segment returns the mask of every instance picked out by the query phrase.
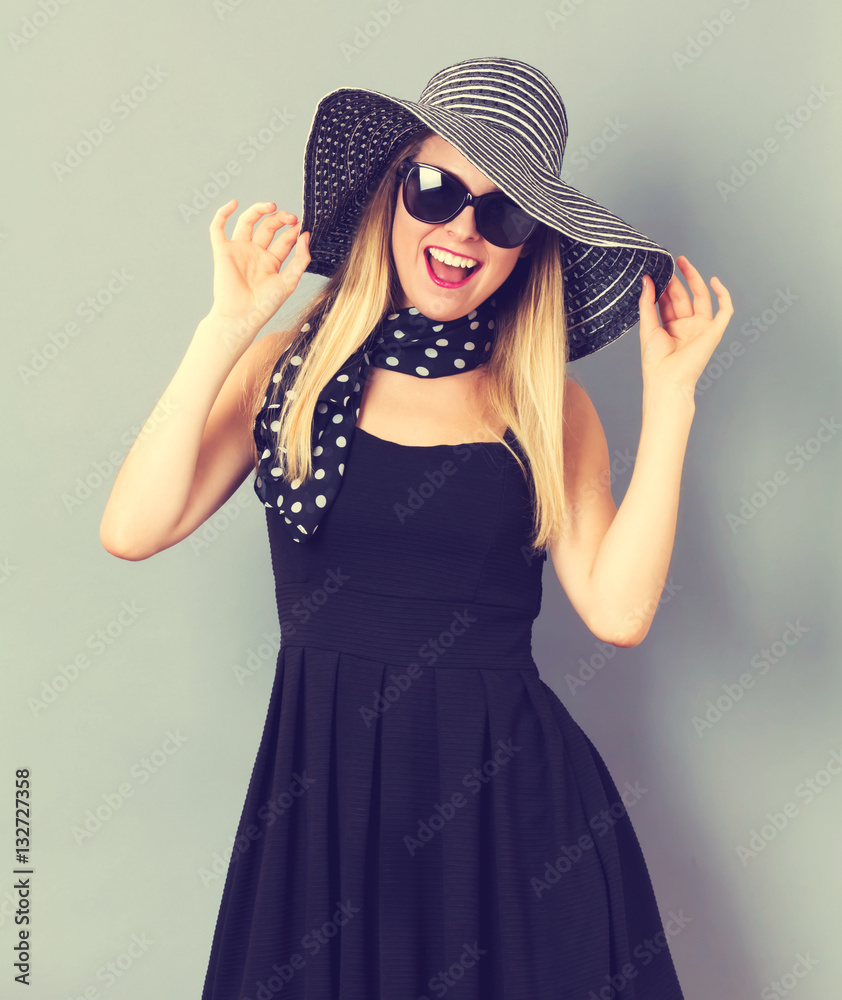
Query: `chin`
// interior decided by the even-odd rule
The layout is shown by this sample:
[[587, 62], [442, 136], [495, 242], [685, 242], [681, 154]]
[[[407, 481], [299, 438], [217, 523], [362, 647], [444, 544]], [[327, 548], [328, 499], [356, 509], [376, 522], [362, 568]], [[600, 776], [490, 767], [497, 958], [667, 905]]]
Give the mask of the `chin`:
[[425, 290], [422, 294], [416, 295], [410, 294], [404, 296], [404, 308], [416, 307], [424, 315], [433, 320], [444, 321], [460, 318], [479, 306], [491, 293], [486, 294], [480, 290], [468, 297], [455, 297], [443, 290], [434, 288]]

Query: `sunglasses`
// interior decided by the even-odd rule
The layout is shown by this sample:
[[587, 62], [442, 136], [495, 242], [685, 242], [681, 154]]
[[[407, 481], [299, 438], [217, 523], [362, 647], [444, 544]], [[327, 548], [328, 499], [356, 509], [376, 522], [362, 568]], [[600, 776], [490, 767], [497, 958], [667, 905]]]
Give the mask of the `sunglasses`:
[[476, 229], [484, 239], [496, 246], [509, 249], [522, 245], [530, 237], [539, 223], [503, 192], [491, 192], [478, 196], [473, 195], [457, 177], [437, 167], [406, 159], [398, 166], [397, 177], [403, 188], [403, 202], [408, 213], [416, 220], [431, 224], [440, 224], [453, 220], [468, 204], [474, 208]]

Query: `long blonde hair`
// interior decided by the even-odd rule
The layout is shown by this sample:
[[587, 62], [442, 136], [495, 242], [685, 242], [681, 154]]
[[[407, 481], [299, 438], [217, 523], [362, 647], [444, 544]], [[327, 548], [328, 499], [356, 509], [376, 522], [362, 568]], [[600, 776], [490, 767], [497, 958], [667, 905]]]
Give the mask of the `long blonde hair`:
[[[520, 260], [495, 294], [497, 313], [492, 354], [484, 369], [488, 404], [513, 432], [530, 466], [531, 477], [516, 451], [489, 427], [488, 433], [511, 452], [530, 484], [533, 506], [533, 550], [544, 551], [552, 537], [566, 532], [570, 513], [565, 491], [562, 429], [567, 350], [567, 335], [559, 241], [556, 231], [541, 223], [530, 240], [532, 254]], [[403, 157], [415, 157], [432, 130], [424, 129], [400, 147], [364, 209], [353, 246], [335, 273], [291, 321], [297, 331], [279, 368], [279, 380], [266, 389], [278, 357], [267, 360], [256, 376], [247, 404], [253, 420], [264, 403], [278, 403], [277, 395], [292, 359], [296, 358], [295, 383], [274, 413], [279, 426], [275, 434], [275, 454], [284, 478], [307, 480], [312, 474], [311, 448], [313, 416], [320, 391], [364, 342], [385, 313], [396, 312], [403, 296], [391, 252], [391, 234], [395, 208], [396, 170]], [[306, 330], [319, 325], [308, 351], [299, 354]], [[253, 451], [255, 473], [260, 458], [255, 444]]]

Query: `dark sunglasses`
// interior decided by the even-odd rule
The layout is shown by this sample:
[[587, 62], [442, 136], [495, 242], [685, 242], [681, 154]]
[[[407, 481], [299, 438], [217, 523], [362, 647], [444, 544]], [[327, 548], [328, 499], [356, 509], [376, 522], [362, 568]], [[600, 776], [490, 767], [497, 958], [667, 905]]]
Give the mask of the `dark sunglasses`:
[[403, 199], [406, 210], [414, 219], [431, 224], [440, 224], [453, 220], [467, 204], [474, 207], [476, 229], [483, 238], [497, 247], [509, 249], [522, 245], [532, 235], [539, 222], [527, 213], [503, 192], [491, 192], [475, 197], [457, 177], [437, 167], [406, 159], [398, 166], [397, 177], [403, 188]]

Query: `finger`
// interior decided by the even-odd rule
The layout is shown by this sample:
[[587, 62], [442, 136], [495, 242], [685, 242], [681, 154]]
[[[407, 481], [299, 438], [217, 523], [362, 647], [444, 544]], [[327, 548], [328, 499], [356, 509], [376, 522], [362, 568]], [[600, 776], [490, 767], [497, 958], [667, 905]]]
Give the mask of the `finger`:
[[280, 276], [290, 279], [292, 283], [292, 288], [297, 283], [309, 264], [311, 259], [309, 251], [309, 233], [300, 234], [296, 244], [295, 251], [291, 258], [288, 258], [286, 264]]
[[712, 319], [712, 307], [710, 295], [706, 284], [697, 270], [685, 256], [679, 256], [677, 260], [693, 293], [693, 307], [696, 314], [701, 315], [708, 319]]
[[295, 250], [292, 258], [288, 264], [286, 270], [292, 269], [297, 272], [299, 277], [303, 274], [311, 260], [309, 249], [309, 242], [310, 232], [300, 233], [296, 243]]
[[295, 241], [296, 235], [295, 224], [299, 218], [291, 212], [278, 211], [261, 220], [254, 232], [252, 241], [266, 250], [274, 238], [276, 233], [285, 226], [291, 227], [280, 238], [285, 239], [291, 235], [290, 247]]
[[276, 282], [275, 287], [284, 300], [290, 296], [295, 290], [310, 261], [310, 256], [304, 244], [306, 240], [302, 237], [292, 258], [287, 261], [286, 266], [272, 279]]
[[[295, 256], [297, 257], [303, 252], [307, 252], [304, 240], [298, 229], [291, 228], [281, 235], [276, 242], [267, 247], [269, 253], [273, 254], [278, 262], [279, 268], [289, 257], [291, 251], [295, 246]], [[309, 256], [305, 264], [309, 262]], [[287, 266], [290, 266], [291, 262], [290, 260]], [[309, 233], [306, 235], [309, 240]]]
[[721, 330], [723, 333], [734, 312], [732, 301], [728, 290], [717, 277], [711, 277], [711, 283], [718, 297], [718, 309], [713, 321], [718, 329], [721, 323]]
[[229, 216], [237, 208], [237, 199], [232, 199], [220, 207], [214, 215], [209, 226], [211, 242], [213, 247], [216, 248], [220, 242], [226, 242], [225, 231], [225, 225]]
[[668, 315], [668, 319], [689, 317], [693, 315], [693, 308], [686, 290], [678, 275], [674, 273], [667, 285], [663, 295], [662, 314], [666, 308], [673, 311]]
[[252, 240], [254, 224], [264, 215], [275, 210], [275, 202], [259, 202], [252, 205], [241, 214], [236, 223], [232, 236], [232, 240]]
[[649, 275], [643, 277], [643, 289], [639, 300], [640, 316], [640, 332], [641, 340], [645, 341], [651, 331], [661, 325], [658, 318], [655, 305], [655, 287], [652, 279]]
[[666, 286], [657, 301], [662, 323], [674, 321], [677, 317], [676, 312], [669, 294], [669, 286], [675, 279], [671, 279], [670, 283]]
[[[264, 220], [267, 229], [259, 229], [254, 238], [255, 243], [260, 242], [261, 246], [274, 252], [279, 249], [285, 257], [295, 244], [301, 231], [301, 223], [294, 225], [296, 218], [291, 212], [285, 212], [286, 218], [279, 218], [273, 217]], [[278, 230], [287, 225], [290, 227], [285, 232], [278, 234]], [[277, 239], [271, 247], [269, 245], [277, 235]]]

